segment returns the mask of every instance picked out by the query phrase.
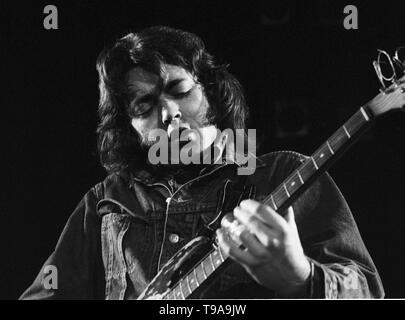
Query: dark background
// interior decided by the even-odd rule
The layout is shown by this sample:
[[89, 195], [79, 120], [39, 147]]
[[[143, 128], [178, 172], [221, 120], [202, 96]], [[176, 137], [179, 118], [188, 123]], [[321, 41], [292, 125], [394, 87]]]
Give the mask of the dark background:
[[[246, 1], [242, 3], [219, 1], [82, 1], [1, 2], [0, 9], [2, 22], [0, 59], [1, 63], [1, 136], [2, 182], [0, 200], [0, 299], [16, 299], [33, 280], [45, 260], [53, 249], [67, 219], [84, 193], [105, 176], [96, 154], [96, 136], [98, 93], [95, 59], [104, 45], [129, 31], [156, 24], [163, 24], [197, 33], [205, 40], [207, 47], [219, 60], [230, 64], [230, 69], [238, 78], [245, 88], [251, 110], [250, 128], [256, 128], [261, 141], [260, 153], [289, 148], [309, 155], [356, 110], [378, 93], [379, 83], [372, 66], [378, 47], [392, 53], [396, 47], [405, 44], [405, 8], [400, 2], [351, 1]], [[388, 297], [405, 297], [405, 238], [404, 196], [405, 130], [405, 113], [396, 113], [384, 117], [329, 171], [341, 189], [351, 207], [365, 242], [380, 272]], [[343, 7], [348, 4], [357, 5], [359, 15], [359, 30], [346, 30], [343, 26]], [[43, 7], [48, 4], [57, 5], [59, 15], [59, 30], [43, 29]]]

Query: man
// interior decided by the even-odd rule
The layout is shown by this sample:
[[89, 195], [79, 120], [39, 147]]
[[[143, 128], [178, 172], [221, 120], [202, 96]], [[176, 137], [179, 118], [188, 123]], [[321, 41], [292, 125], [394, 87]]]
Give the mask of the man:
[[[70, 218], [55, 249], [31, 287], [21, 297], [25, 299], [47, 298], [60, 299], [136, 299], [156, 274], [175, 253], [205, 228], [216, 229], [217, 241], [222, 251], [236, 262], [214, 276], [207, 286], [197, 294], [199, 298], [354, 298], [383, 297], [383, 290], [379, 276], [363, 242], [349, 208], [340, 192], [326, 173], [321, 177], [285, 212], [278, 213], [260, 202], [306, 159], [295, 152], [276, 152], [255, 158], [255, 169], [249, 174], [238, 174], [248, 161], [225, 146], [228, 136], [220, 133], [245, 129], [247, 109], [240, 83], [205, 50], [203, 42], [193, 34], [165, 27], [151, 27], [124, 37], [100, 54], [97, 64], [100, 80], [100, 123], [98, 128], [100, 160], [110, 175], [86, 194]], [[170, 144], [167, 149], [167, 163], [153, 163], [150, 152], [157, 142], [150, 137], [158, 130], [166, 133]], [[237, 234], [218, 219], [228, 212], [232, 212], [241, 227]], [[57, 267], [58, 287], [45, 286], [47, 265]], [[181, 153], [187, 147], [193, 154], [194, 163], [186, 165]], [[180, 163], [174, 161], [176, 143], [180, 152]], [[235, 238], [241, 242], [242, 246], [235, 245]]]

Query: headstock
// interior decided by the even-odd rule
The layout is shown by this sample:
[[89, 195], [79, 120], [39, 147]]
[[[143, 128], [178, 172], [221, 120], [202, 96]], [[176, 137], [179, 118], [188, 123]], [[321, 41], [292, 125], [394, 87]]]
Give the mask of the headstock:
[[378, 116], [386, 113], [392, 110], [404, 110], [405, 102], [405, 76], [404, 76], [398, 80], [395, 80], [393, 84], [385, 90], [381, 90], [380, 94], [379, 94], [372, 100], [368, 104], [369, 109], [371, 110], [374, 116]]

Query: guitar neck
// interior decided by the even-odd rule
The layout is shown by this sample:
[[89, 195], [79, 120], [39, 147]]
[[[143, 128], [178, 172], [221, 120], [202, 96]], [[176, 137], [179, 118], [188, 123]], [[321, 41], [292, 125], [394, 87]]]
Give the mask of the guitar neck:
[[279, 214], [283, 214], [286, 210], [300, 195], [344, 153], [369, 127], [374, 117], [372, 111], [367, 107], [361, 107], [357, 112], [327, 140], [293, 172], [268, 196], [262, 202], [269, 206], [274, 210], [277, 210]]
[[229, 256], [224, 252], [218, 247], [212, 249], [192, 270], [175, 285], [171, 289], [162, 299], [177, 300], [183, 300], [190, 296], [193, 292], [199, 288], [210, 276], [220, 268], [225, 266], [225, 262], [230, 262]]
[[[367, 107], [362, 107], [323, 144], [292, 173], [268, 196], [262, 202], [277, 211], [281, 214], [323, 173], [345, 152], [370, 125], [374, 117], [372, 111]], [[184, 277], [165, 295], [164, 299], [185, 299], [191, 295], [204, 282], [227, 261], [230, 261], [229, 257], [218, 247], [214, 248]]]

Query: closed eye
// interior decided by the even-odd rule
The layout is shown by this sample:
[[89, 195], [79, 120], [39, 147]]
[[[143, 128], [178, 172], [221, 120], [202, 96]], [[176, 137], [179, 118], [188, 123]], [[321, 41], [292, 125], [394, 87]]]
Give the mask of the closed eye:
[[182, 86], [176, 90], [171, 90], [170, 96], [171, 95], [175, 98], [179, 99], [184, 98], [190, 95], [192, 92], [197, 86], [194, 83], [194, 85], [188, 88], [187, 87], [189, 86], [186, 86], [186, 88], [183, 86]]
[[187, 90], [189, 91], [182, 92], [172, 93], [171, 95], [174, 97], [179, 99], [189, 96], [192, 90]]
[[153, 109], [154, 108], [149, 105], [145, 106], [147, 107], [141, 107], [140, 110], [135, 113], [134, 116], [135, 117], [145, 118], [146, 117], [152, 112]]
[[129, 113], [131, 117], [135, 117], [137, 118], [142, 117], [146, 117], [150, 114], [153, 109], [153, 108], [152, 104], [145, 102], [139, 102], [131, 104]]

